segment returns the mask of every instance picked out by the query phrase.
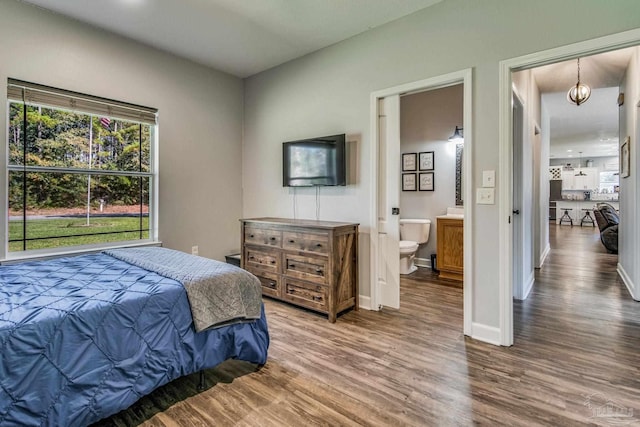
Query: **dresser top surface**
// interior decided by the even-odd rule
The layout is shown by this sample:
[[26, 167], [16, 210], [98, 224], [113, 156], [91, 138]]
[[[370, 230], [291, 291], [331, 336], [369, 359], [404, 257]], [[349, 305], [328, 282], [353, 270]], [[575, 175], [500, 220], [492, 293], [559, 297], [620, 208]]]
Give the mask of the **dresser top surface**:
[[249, 218], [239, 220], [245, 223], [253, 223], [251, 222], [281, 225], [307, 227], [328, 228], [332, 229], [335, 228], [349, 226], [358, 226], [358, 223], [313, 220], [269, 217], [264, 217], [260, 218]]

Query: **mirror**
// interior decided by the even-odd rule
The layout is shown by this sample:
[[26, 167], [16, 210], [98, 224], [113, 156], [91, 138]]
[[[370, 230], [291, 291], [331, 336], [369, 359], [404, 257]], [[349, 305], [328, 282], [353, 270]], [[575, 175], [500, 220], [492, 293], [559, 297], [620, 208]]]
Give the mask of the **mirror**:
[[463, 173], [462, 169], [463, 163], [463, 150], [464, 144], [459, 142], [456, 146], [456, 167], [455, 184], [456, 206], [463, 206], [462, 191], [462, 183], [463, 179], [462, 175]]

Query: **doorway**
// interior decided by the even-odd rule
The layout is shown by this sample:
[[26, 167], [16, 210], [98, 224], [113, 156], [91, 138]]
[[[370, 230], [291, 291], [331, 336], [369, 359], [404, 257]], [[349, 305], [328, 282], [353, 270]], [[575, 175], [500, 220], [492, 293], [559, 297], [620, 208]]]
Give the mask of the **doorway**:
[[[464, 100], [463, 126], [465, 133], [465, 153], [463, 157], [463, 200], [471, 201], [472, 151], [472, 124], [471, 120], [472, 70], [468, 69], [453, 73], [382, 90], [371, 94], [371, 126], [372, 144], [370, 165], [372, 189], [371, 206], [371, 221], [372, 227], [370, 240], [371, 288], [371, 309], [378, 310], [383, 307], [400, 308], [399, 266], [399, 199], [401, 170], [400, 159], [400, 96], [432, 90], [459, 84], [463, 84]], [[472, 336], [472, 290], [473, 268], [470, 250], [464, 252], [463, 304], [464, 308], [464, 333]], [[465, 221], [464, 234], [464, 247], [472, 248], [472, 220], [471, 203], [465, 203], [464, 210]]]
[[[515, 163], [512, 162], [513, 151], [513, 131], [515, 124], [510, 110], [513, 95], [512, 72], [533, 68], [539, 66], [633, 46], [640, 44], [640, 31], [633, 31], [602, 38], [501, 62], [500, 67], [500, 117], [501, 121], [500, 138], [501, 167], [500, 222], [500, 325], [502, 345], [513, 345], [513, 303], [514, 291], [519, 284], [515, 282], [514, 270], [518, 261], [520, 266], [523, 260], [517, 260], [512, 247], [515, 232], [512, 222], [515, 199], [509, 189], [514, 183], [514, 176], [517, 172]], [[631, 237], [636, 240], [633, 245], [629, 245], [633, 256], [637, 255], [638, 241], [637, 232]], [[637, 223], [637, 210], [628, 211], [630, 222]], [[636, 201], [636, 190], [629, 185], [629, 198]], [[634, 285], [627, 285], [634, 296]], [[621, 265], [617, 264], [620, 272]], [[631, 100], [634, 104], [638, 100]], [[540, 185], [544, 182], [541, 178]]]

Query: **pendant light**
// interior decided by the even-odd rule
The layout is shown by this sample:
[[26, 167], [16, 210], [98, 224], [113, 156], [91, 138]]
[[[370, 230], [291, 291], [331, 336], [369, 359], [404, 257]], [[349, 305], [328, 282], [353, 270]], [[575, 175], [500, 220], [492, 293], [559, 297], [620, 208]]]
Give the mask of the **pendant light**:
[[579, 164], [578, 169], [579, 169], [579, 173], [577, 173], [573, 176], [587, 176], [581, 169], [581, 160], [582, 152], [579, 152], [580, 154]]
[[567, 100], [572, 103], [578, 106], [585, 102], [589, 99], [591, 92], [590, 86], [580, 83], [580, 57], [577, 60], [577, 77], [578, 77], [576, 85], [570, 88], [567, 94]]

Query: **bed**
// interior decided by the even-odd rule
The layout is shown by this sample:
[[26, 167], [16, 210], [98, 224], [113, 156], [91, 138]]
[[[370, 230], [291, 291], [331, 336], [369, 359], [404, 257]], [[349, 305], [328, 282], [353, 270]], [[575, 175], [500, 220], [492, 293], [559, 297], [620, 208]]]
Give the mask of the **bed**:
[[[255, 277], [234, 266], [161, 248], [144, 248], [137, 253], [116, 251], [26, 263], [0, 267], [0, 425], [48, 425], [82, 426], [100, 420], [128, 407], [141, 397], [175, 378], [215, 366], [227, 359], [234, 358], [261, 365], [266, 362], [269, 336], [262, 302], [248, 301], [246, 297], [260, 291], [260, 283]], [[186, 289], [206, 275], [193, 273], [194, 268], [208, 271], [204, 286], [224, 289], [223, 298], [213, 304], [215, 318], [216, 306], [225, 303], [225, 298], [240, 300], [240, 316], [226, 313], [212, 325], [197, 324], [195, 318], [202, 317], [203, 307], [194, 307]], [[225, 290], [239, 281], [238, 276], [246, 283], [230, 294]], [[220, 277], [219, 286], [206, 282]], [[206, 298], [196, 293], [195, 298], [201, 302]]]

